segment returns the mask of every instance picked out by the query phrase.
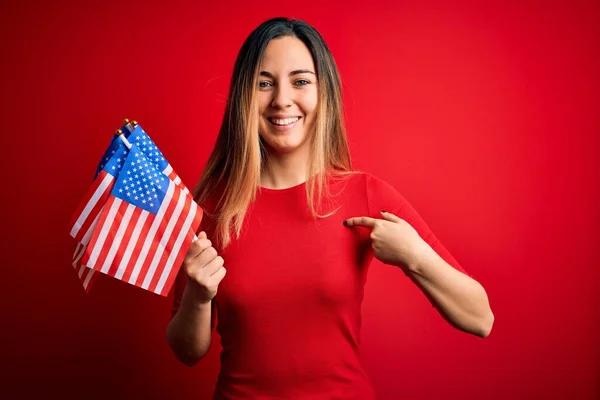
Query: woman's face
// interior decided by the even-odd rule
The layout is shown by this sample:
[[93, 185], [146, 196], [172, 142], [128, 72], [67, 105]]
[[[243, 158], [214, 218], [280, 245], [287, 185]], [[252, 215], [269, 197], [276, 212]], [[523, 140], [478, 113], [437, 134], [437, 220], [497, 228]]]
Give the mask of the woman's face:
[[316, 73], [313, 60], [309, 50], [300, 39], [289, 36], [284, 36], [270, 41], [266, 49], [259, 71], [258, 97], [259, 101], [259, 129], [260, 135], [270, 152], [281, 153], [290, 153], [307, 146], [315, 124], [315, 116], [318, 98]]

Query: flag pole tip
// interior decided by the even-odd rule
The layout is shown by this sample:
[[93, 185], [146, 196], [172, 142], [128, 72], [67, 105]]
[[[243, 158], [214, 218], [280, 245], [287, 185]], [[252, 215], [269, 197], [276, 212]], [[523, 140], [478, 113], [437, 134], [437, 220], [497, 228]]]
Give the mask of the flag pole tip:
[[126, 118], [123, 120], [123, 124], [129, 124], [130, 120]]
[[117, 129], [115, 133], [115, 136], [119, 136], [123, 134], [123, 131], [121, 129]]
[[130, 123], [134, 126], [138, 125], [138, 122], [135, 120], [134, 120]]

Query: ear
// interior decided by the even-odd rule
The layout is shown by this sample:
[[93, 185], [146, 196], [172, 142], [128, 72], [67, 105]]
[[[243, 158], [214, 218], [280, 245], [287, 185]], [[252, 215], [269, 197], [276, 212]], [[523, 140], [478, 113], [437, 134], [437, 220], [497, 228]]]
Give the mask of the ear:
[[381, 211], [381, 213], [384, 219], [388, 221], [397, 223], [401, 221], [402, 221], [402, 219], [391, 213], [385, 211]]

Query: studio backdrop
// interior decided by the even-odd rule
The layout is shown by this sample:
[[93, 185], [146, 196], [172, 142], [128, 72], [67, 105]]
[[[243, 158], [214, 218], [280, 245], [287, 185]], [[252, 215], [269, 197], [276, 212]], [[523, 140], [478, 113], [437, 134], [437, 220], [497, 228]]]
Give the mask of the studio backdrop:
[[349, 140], [354, 167], [385, 179], [407, 198], [461, 265], [486, 288], [496, 320], [491, 335], [484, 339], [457, 331], [444, 321], [418, 289], [399, 269], [374, 261], [370, 269], [363, 306], [361, 357], [381, 399], [466, 399], [599, 398], [598, 248], [599, 138], [600, 4], [590, 1], [525, 2], [383, 1], [322, 2], [170, 1], [38, 2], [5, 0], [0, 7], [2, 99], [2, 326], [2, 391], [12, 398], [46, 398], [54, 393], [62, 398], [140, 398], [209, 399], [219, 368], [219, 338], [215, 333], [211, 350], [193, 369], [176, 361], [165, 341], [172, 293], [164, 297], [110, 278], [100, 279], [86, 295], [71, 265], [74, 243], [68, 232], [71, 215], [91, 182], [101, 155], [124, 118], [139, 120], [189, 188], [195, 187], [219, 131], [235, 57], [246, 35], [264, 20], [278, 15], [303, 19], [315, 26], [327, 40], [341, 73]]

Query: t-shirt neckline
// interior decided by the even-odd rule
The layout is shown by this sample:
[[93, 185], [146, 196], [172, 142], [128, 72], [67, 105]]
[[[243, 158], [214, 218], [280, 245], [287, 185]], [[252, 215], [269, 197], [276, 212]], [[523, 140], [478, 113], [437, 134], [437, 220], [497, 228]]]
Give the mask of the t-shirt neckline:
[[302, 183], [286, 188], [279, 189], [269, 188], [263, 186], [259, 186], [259, 189], [261, 193], [277, 194], [282, 194], [295, 192], [300, 190], [304, 188], [306, 184], [306, 182], [302, 182]]

